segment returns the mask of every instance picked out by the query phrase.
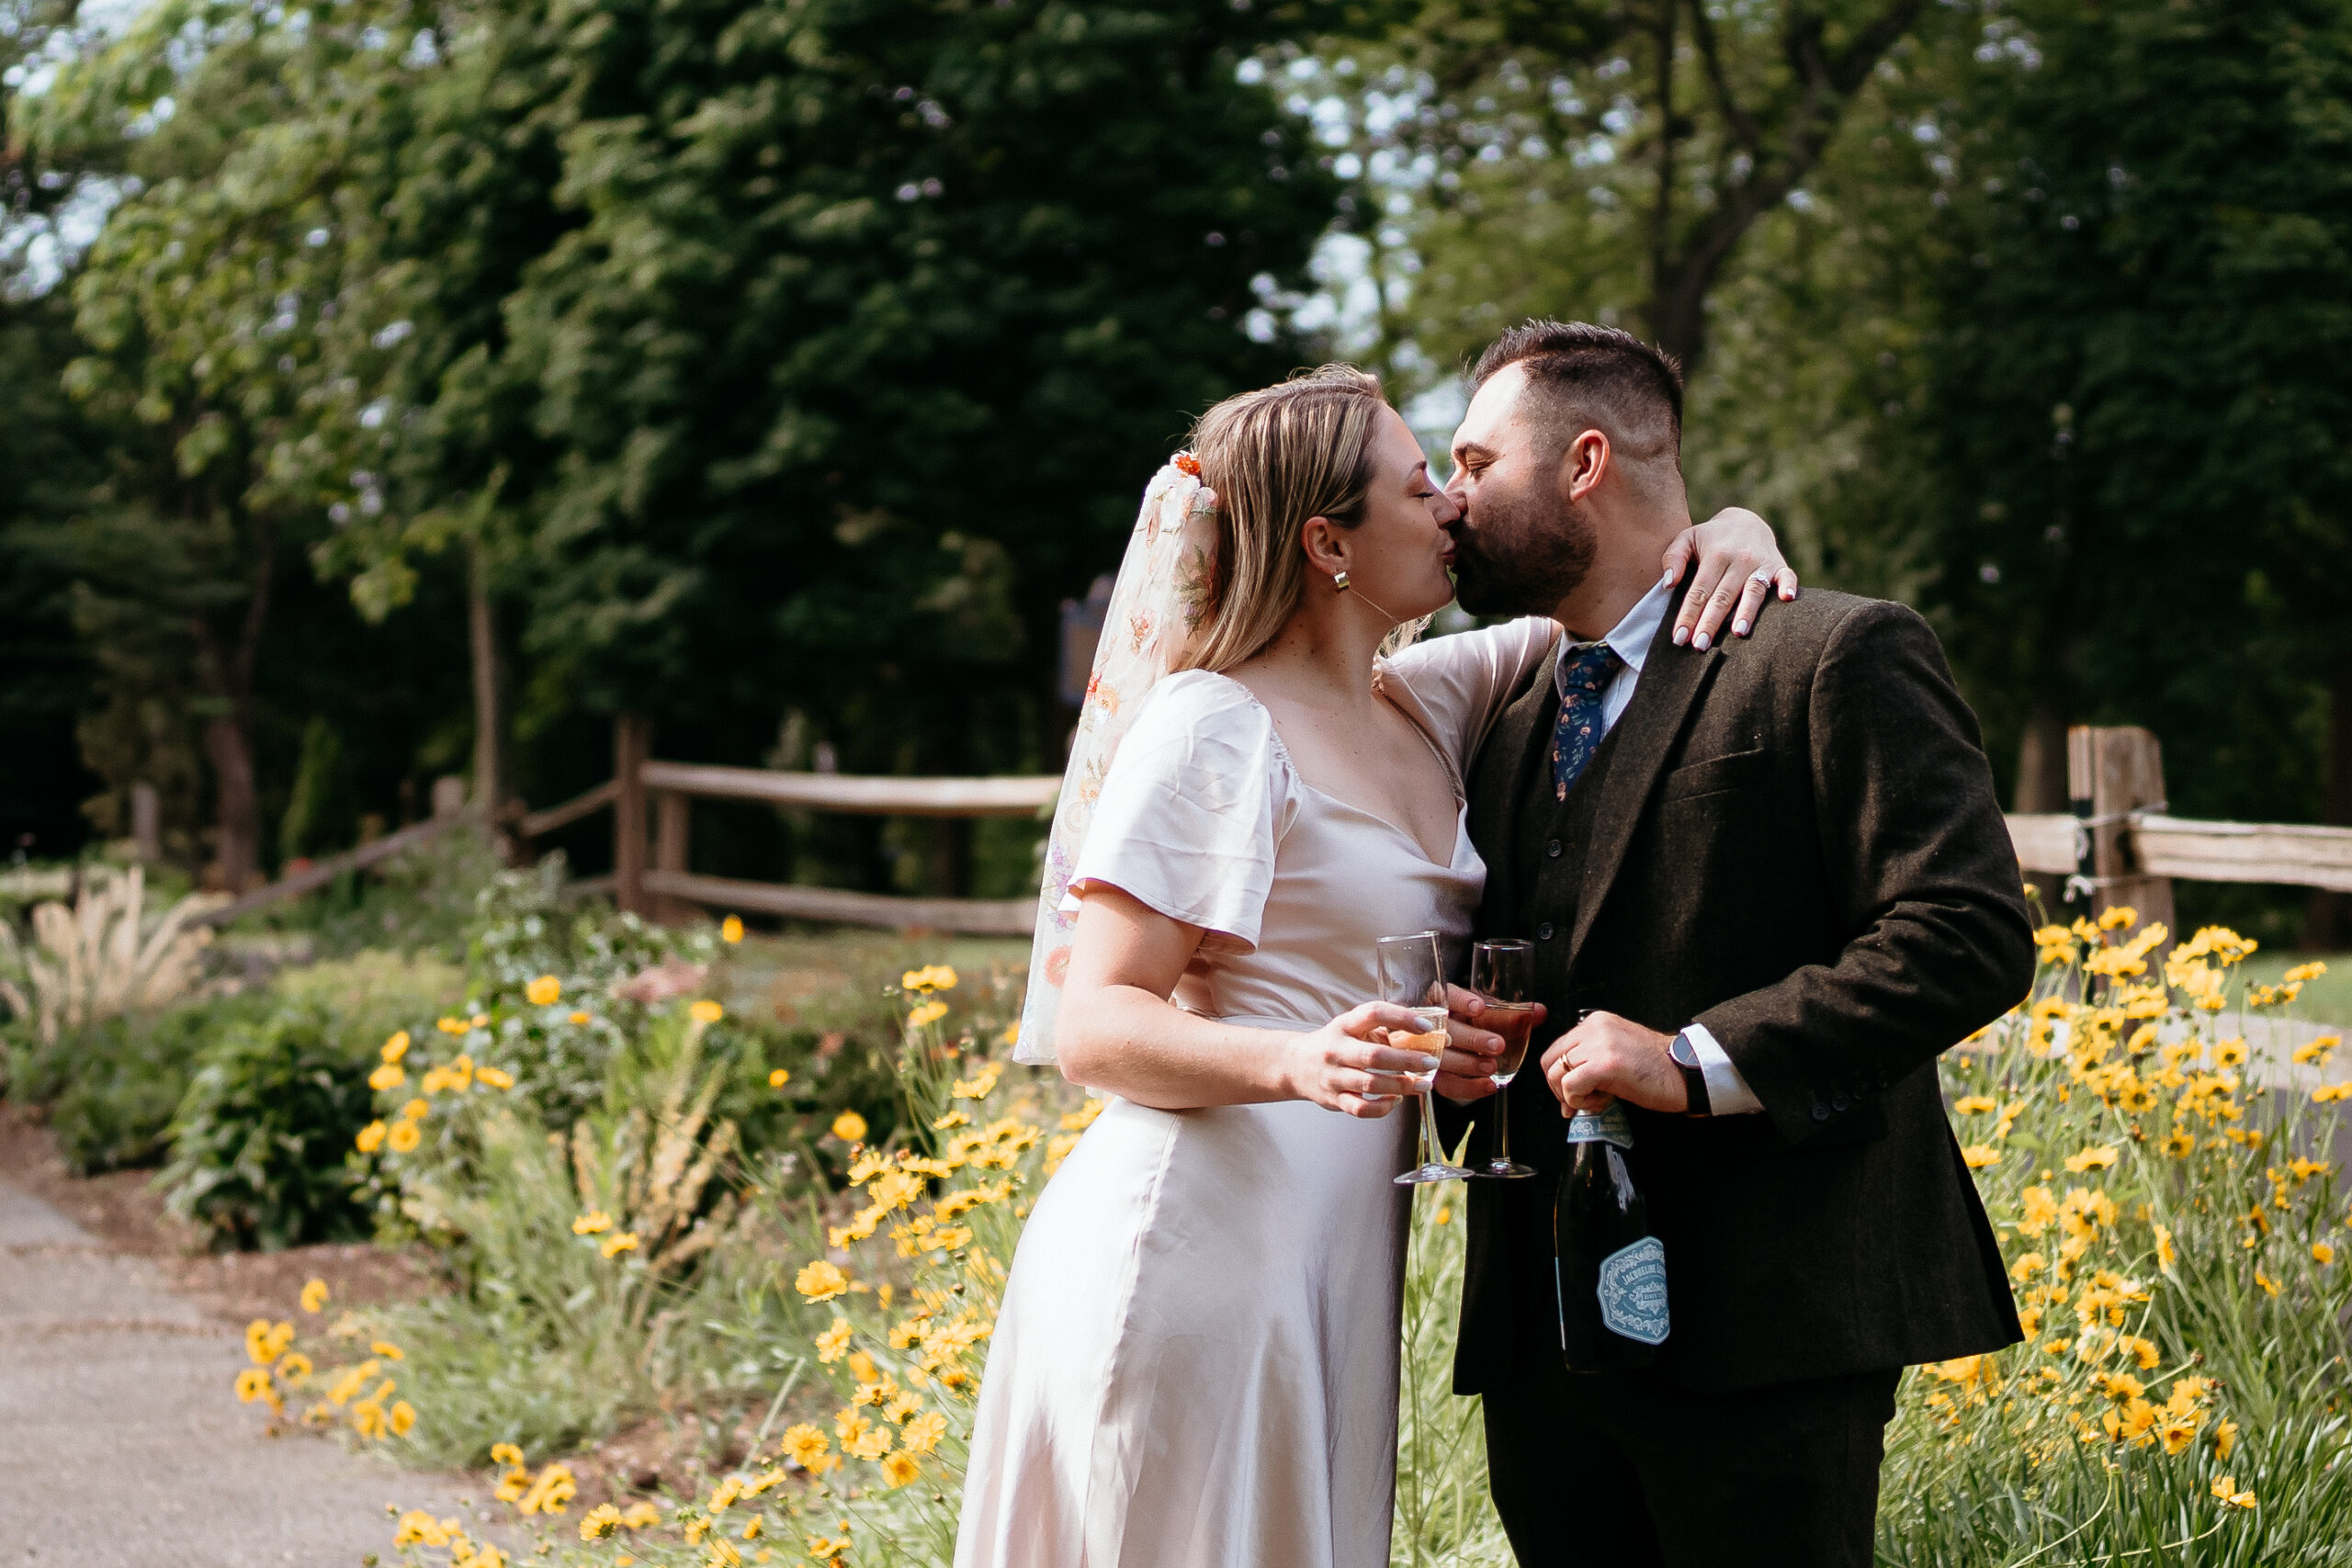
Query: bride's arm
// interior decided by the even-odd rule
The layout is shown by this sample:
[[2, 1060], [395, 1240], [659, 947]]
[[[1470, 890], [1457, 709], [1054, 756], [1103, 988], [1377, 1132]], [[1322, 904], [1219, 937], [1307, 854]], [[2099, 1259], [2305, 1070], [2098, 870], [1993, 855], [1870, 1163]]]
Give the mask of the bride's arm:
[[1783, 557], [1770, 525], [1753, 511], [1733, 506], [1677, 536], [1668, 547], [1662, 563], [1667, 581], [1679, 581], [1695, 558], [1697, 568], [1676, 619], [1675, 645], [1694, 641], [1702, 651], [1718, 638], [1728, 616], [1733, 636], [1747, 637], [1772, 588], [1782, 601], [1794, 600], [1799, 591], [1798, 576]]
[[1386, 1115], [1410, 1089], [1399, 1072], [1427, 1069], [1429, 1057], [1374, 1042], [1376, 1029], [1419, 1027], [1410, 1011], [1383, 1003], [1365, 1003], [1315, 1031], [1290, 1032], [1230, 1025], [1186, 1012], [1168, 999], [1203, 939], [1202, 929], [1171, 919], [1115, 887], [1097, 883], [1086, 893], [1079, 917], [1057, 1027], [1057, 1065], [1070, 1081], [1147, 1106], [1172, 1110], [1303, 1099], [1346, 1114], [1371, 1119]]

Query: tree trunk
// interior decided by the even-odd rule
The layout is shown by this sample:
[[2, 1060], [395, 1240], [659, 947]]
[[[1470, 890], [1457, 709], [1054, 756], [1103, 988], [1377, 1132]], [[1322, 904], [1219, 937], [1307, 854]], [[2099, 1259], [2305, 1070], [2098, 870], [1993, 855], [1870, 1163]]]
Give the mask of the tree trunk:
[[251, 746], [240, 714], [229, 714], [209, 719], [205, 728], [205, 747], [215, 778], [217, 800], [217, 862], [226, 891], [240, 895], [259, 884], [260, 826]]
[[513, 788], [507, 743], [506, 669], [498, 637], [490, 587], [488, 551], [478, 539], [468, 545], [469, 565], [468, 613], [476, 725], [473, 761], [475, 803], [494, 824]]
[[[2328, 660], [2328, 719], [2324, 742], [2322, 822], [2333, 826], [2352, 826], [2352, 653], [2337, 653]], [[2352, 936], [2352, 897], [2325, 890], [2314, 890], [2309, 897], [2301, 940], [2307, 949], [2326, 952], [2341, 951]]]

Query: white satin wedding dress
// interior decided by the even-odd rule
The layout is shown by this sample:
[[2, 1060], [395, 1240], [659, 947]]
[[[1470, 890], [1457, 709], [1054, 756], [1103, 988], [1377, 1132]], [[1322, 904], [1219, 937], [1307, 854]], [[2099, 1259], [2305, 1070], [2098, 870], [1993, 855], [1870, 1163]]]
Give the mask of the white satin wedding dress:
[[[1371, 1122], [1295, 1101], [1166, 1112], [1114, 1099], [1038, 1199], [1012, 1267], [977, 1413], [956, 1561], [960, 1568], [1384, 1568], [1388, 1560], [1396, 1454], [1401, 1284], [1408, 1190], [1393, 1184], [1414, 1146], [1413, 1108]], [[1435, 929], [1456, 970], [1486, 875], [1459, 810], [1463, 765], [1519, 678], [1553, 646], [1554, 624], [1533, 619], [1413, 647], [1382, 667], [1382, 687], [1448, 764], [1459, 807], [1449, 860], [1438, 864], [1404, 830], [1304, 783], [1264, 710], [1239, 682], [1201, 671], [1169, 675], [1153, 689], [1111, 767], [1071, 886], [1109, 885], [1208, 933], [1173, 998], [1190, 1011], [1271, 1031], [1312, 1029], [1376, 994], [1373, 943], [1381, 936]]]

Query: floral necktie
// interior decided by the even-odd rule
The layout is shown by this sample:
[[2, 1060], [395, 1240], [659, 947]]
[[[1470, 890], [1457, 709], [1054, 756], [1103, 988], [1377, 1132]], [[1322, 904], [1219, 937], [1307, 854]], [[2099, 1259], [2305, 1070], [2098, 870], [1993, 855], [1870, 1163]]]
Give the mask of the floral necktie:
[[1603, 693], [1623, 660], [1607, 643], [1572, 645], [1562, 657], [1559, 682], [1562, 697], [1552, 750], [1556, 799], [1563, 801], [1603, 739]]

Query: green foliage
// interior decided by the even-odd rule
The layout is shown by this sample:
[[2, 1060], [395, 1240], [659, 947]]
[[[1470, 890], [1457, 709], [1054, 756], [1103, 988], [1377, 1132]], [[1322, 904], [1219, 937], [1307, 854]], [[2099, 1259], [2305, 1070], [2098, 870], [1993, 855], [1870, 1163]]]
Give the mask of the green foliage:
[[162, 1176], [172, 1213], [205, 1229], [216, 1247], [279, 1248], [317, 1241], [354, 1239], [367, 1233], [367, 1212], [354, 1198], [345, 1156], [373, 1108], [366, 1077], [375, 1058], [375, 1041], [322, 1001], [289, 1001], [261, 1021], [233, 1022], [208, 1047], [171, 1127], [172, 1158]]
[[200, 1060], [216, 1034], [259, 1021], [268, 1009], [261, 998], [243, 997], [195, 1003], [152, 1017], [112, 1018], [27, 1061], [22, 1083], [11, 1082], [12, 1097], [48, 1106], [47, 1117], [67, 1167], [78, 1175], [160, 1165], [167, 1152], [170, 1125]]
[[2165, 741], [2174, 808], [2190, 815], [2308, 819], [2318, 801], [2316, 683], [2346, 691], [2352, 620], [2324, 586], [2352, 563], [2352, 465], [2339, 434], [2352, 417], [2352, 392], [2337, 367], [2352, 344], [2352, 180], [2346, 157], [2352, 85], [2352, 11], [2325, 0], [2252, 5], [2141, 1], [2115, 6], [2017, 5], [1963, 97], [1947, 264], [1939, 267], [1923, 430], [1934, 446], [1932, 592], [1975, 696], [2009, 745], [2030, 723], [2125, 722], [2149, 725]]

